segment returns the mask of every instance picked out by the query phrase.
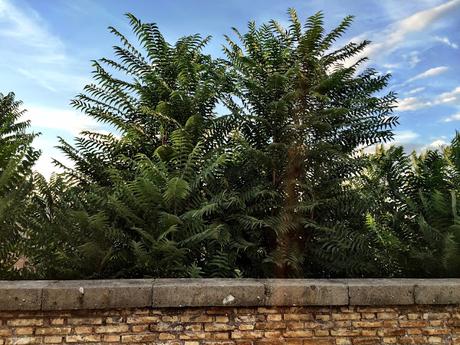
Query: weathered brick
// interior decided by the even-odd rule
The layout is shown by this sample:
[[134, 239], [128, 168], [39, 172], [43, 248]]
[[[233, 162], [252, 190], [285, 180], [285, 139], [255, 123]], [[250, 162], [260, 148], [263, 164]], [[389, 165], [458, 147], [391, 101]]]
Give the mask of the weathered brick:
[[353, 345], [374, 345], [379, 343], [380, 341], [380, 339], [376, 337], [357, 337], [359, 338], [354, 338], [352, 341]]
[[264, 333], [261, 331], [232, 331], [231, 334], [231, 338], [234, 339], [253, 339], [262, 338]]
[[50, 324], [53, 325], [64, 325], [65, 319], [63, 318], [51, 318], [50, 320]]
[[362, 316], [358, 313], [333, 313], [332, 315], [332, 319], [335, 320], [359, 320], [361, 317]]
[[38, 335], [65, 335], [70, 333], [71, 332], [71, 328], [69, 327], [49, 327], [45, 328], [38, 328], [35, 330], [35, 334]]
[[227, 331], [235, 329], [235, 326], [228, 324], [223, 324], [225, 323], [220, 324], [216, 323], [213, 323], [209, 324], [205, 324], [204, 327], [205, 331], [208, 332], [223, 331]]
[[353, 324], [352, 325], [357, 328], [380, 328], [383, 326], [383, 322], [381, 321], [355, 321], [351, 323]]
[[42, 318], [34, 318], [30, 319], [26, 318], [22, 318], [20, 319], [16, 319], [8, 320], [7, 323], [8, 326], [39, 326], [43, 325], [44, 321]]
[[255, 326], [252, 324], [240, 324], [238, 327], [239, 330], [247, 331], [248, 330], [254, 330]]
[[329, 336], [330, 334], [329, 330], [325, 330], [317, 329], [318, 330], [314, 330], [314, 335], [318, 337], [322, 337]]
[[428, 326], [428, 322], [426, 321], [407, 321], [401, 320], [400, 322], [399, 320], [399, 325], [402, 327], [406, 328], [415, 327], [424, 327]]
[[288, 338], [292, 337], [296, 338], [311, 337], [313, 336], [313, 331], [309, 330], [290, 330], [283, 332], [283, 336]]
[[176, 335], [171, 333], [160, 333], [158, 336], [159, 339], [162, 340], [168, 340], [175, 339], [176, 337]]
[[218, 340], [222, 340], [229, 339], [230, 335], [229, 337], [229, 332], [214, 332], [212, 338]]
[[93, 327], [89, 326], [79, 326], [74, 328], [76, 334], [89, 334], [93, 332]]
[[8, 336], [12, 334], [12, 329], [10, 328], [4, 327], [0, 327], [0, 336]]
[[27, 337], [23, 337], [7, 338], [6, 340], [6, 344], [9, 345], [25, 345], [40, 344], [41, 342], [41, 337], [31, 337], [25, 336]]
[[334, 339], [320, 339], [314, 338], [316, 339], [307, 339], [303, 340], [303, 345], [335, 345], [336, 343]]
[[108, 325], [106, 326], [98, 326], [94, 328], [96, 334], [97, 333], [118, 333], [127, 332], [129, 328], [128, 325]]
[[[156, 335], [154, 334], [137, 334], [135, 335], [122, 335], [121, 337], [121, 341], [124, 343], [128, 343], [147, 342], [153, 341], [156, 339]], [[160, 338], [163, 339], [172, 339], [170, 338]]]
[[284, 329], [287, 327], [285, 322], [259, 322], [255, 324], [255, 329], [262, 330], [267, 330]]
[[70, 318], [67, 320], [68, 324], [73, 325], [101, 325], [102, 323], [102, 318], [99, 318], [83, 317], [81, 318]]
[[34, 331], [34, 328], [32, 327], [17, 327], [19, 328], [15, 328], [15, 334], [18, 335], [32, 335]]
[[45, 344], [58, 344], [62, 342], [63, 338], [62, 336], [45, 336], [43, 339]]
[[103, 335], [102, 338], [103, 342], [120, 342], [120, 335]]
[[69, 335], [65, 338], [67, 343], [83, 343], [98, 342], [101, 340], [101, 336], [99, 335], [95, 335], [91, 334], [93, 335]]
[[305, 321], [312, 320], [314, 319], [312, 314], [284, 314], [284, 320], [289, 321]]
[[282, 319], [282, 315], [280, 314], [270, 314], [268, 315], [267, 316], [267, 321], [281, 321]]
[[398, 318], [398, 314], [396, 313], [383, 312], [381, 313], [377, 313], [377, 318], [380, 319], [396, 319]]

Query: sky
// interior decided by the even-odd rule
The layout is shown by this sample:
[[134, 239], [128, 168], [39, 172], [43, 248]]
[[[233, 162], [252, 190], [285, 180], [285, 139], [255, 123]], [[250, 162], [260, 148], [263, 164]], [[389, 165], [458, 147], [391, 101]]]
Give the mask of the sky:
[[199, 33], [214, 37], [205, 51], [215, 56], [222, 56], [223, 35], [229, 33], [232, 26], [244, 31], [248, 21], [253, 20], [260, 24], [272, 19], [286, 25], [288, 8], [293, 7], [303, 19], [320, 10], [324, 12], [326, 28], [330, 30], [340, 23], [343, 17], [350, 14], [355, 16], [354, 24], [338, 44], [367, 39], [373, 41], [365, 53], [370, 59], [368, 66], [393, 76], [387, 91], [396, 91], [400, 100], [395, 111], [401, 122], [395, 132], [395, 144], [404, 145], [407, 150], [421, 150], [446, 144], [460, 127], [460, 0], [327, 0], [290, 1], [265, 0], [91, 0], [0, 0], [0, 93], [15, 92], [17, 99], [22, 100], [27, 111], [25, 117], [31, 120], [33, 130], [42, 134], [33, 144], [43, 152], [36, 168], [47, 177], [56, 169], [51, 162], [51, 157], [67, 163], [60, 150], [56, 149], [58, 135], [70, 141], [82, 130], [103, 130], [101, 125], [70, 107], [70, 100], [82, 90], [84, 85], [91, 82], [91, 60], [106, 57], [113, 57], [112, 46], [119, 43], [106, 28], [111, 25], [129, 36], [130, 29], [124, 13], [130, 12], [145, 22], [156, 22], [165, 36], [171, 42], [184, 35]]

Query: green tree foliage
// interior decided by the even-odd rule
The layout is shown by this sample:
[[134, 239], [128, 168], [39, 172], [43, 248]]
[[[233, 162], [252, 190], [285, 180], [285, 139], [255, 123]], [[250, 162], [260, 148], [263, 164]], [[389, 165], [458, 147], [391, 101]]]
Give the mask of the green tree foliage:
[[21, 109], [21, 102], [17, 101], [13, 92], [6, 95], [0, 94], [0, 245], [0, 277], [7, 277], [16, 275], [14, 265], [24, 254], [22, 243], [23, 236], [27, 236], [26, 217], [24, 210], [24, 203], [32, 187], [32, 177], [31, 168], [39, 156], [39, 152], [30, 147], [36, 134], [28, 133], [29, 121], [19, 121], [25, 111]]
[[365, 175], [365, 192], [373, 205], [367, 217], [368, 229], [375, 234], [374, 248], [381, 251], [385, 269], [389, 275], [444, 277], [458, 277], [460, 273], [460, 207], [457, 201], [460, 195], [460, 136], [458, 132], [450, 144], [441, 150], [428, 150], [419, 155], [415, 153], [407, 156], [401, 147], [393, 147], [387, 150], [381, 148], [370, 158], [371, 164]]
[[[94, 61], [94, 82], [72, 101], [73, 106], [106, 126], [112, 134], [84, 131], [72, 144], [60, 139], [60, 148], [74, 164], [64, 167], [64, 173], [53, 175], [49, 181], [38, 174], [32, 175], [31, 168], [39, 154], [30, 147], [34, 135], [25, 133], [28, 123], [18, 122], [20, 105], [12, 95], [0, 96], [0, 275], [45, 278], [230, 277], [459, 276], [460, 252], [459, 194], [460, 178], [460, 134], [444, 150], [408, 155], [400, 148], [379, 149], [372, 155], [361, 154], [364, 147], [389, 141], [398, 119], [392, 114], [397, 99], [392, 92], [384, 93], [390, 77], [364, 66], [366, 59], [360, 56], [369, 42], [352, 42], [339, 47], [339, 41], [353, 21], [347, 16], [336, 28], [326, 33], [321, 11], [302, 22], [292, 9], [287, 29], [274, 21], [258, 26], [252, 21], [244, 34], [235, 29], [233, 38], [226, 36], [225, 58], [215, 59], [202, 52], [210, 37], [187, 36], [170, 45], [155, 24], [142, 22], [127, 14], [136, 42], [132, 43], [114, 27], [109, 29], [122, 43], [114, 48], [115, 58]], [[26, 256], [30, 265], [18, 273], [11, 268], [20, 256]], [[217, 116], [217, 109], [225, 108], [228, 114]]]
[[[394, 94], [376, 96], [388, 83], [389, 75], [380, 76], [372, 69], [358, 70], [364, 58], [346, 67], [343, 62], [359, 55], [369, 42], [352, 43], [331, 52], [331, 46], [346, 30], [353, 20], [349, 16], [334, 30], [325, 34], [321, 12], [308, 18], [303, 28], [295, 12], [290, 10], [291, 24], [286, 30], [273, 21], [258, 28], [252, 22], [244, 35], [235, 30], [242, 47], [227, 37], [226, 60], [214, 60], [201, 52], [208, 40], [196, 35], [182, 38], [174, 45], [167, 43], [155, 25], [142, 23], [130, 14], [128, 18], [141, 47], [142, 53], [114, 28], [109, 28], [123, 43], [114, 49], [119, 61], [104, 58], [94, 63], [96, 84], [91, 84], [72, 103], [90, 116], [119, 130], [121, 137], [87, 132], [77, 139], [76, 148], [61, 140], [61, 149], [76, 165], [66, 173], [87, 195], [95, 193], [100, 199], [83, 207], [88, 217], [101, 217], [100, 229], [82, 237], [89, 241], [78, 244], [98, 263], [95, 275], [126, 276], [148, 274], [155, 276], [183, 274], [190, 271], [190, 264], [205, 275], [292, 276], [335, 274], [355, 274], [367, 271], [366, 263], [359, 257], [368, 244], [366, 235], [355, 230], [364, 220], [361, 201], [346, 185], [363, 168], [363, 159], [355, 154], [359, 147], [389, 140], [397, 118], [391, 115], [395, 98]], [[139, 169], [139, 156], [161, 170], [161, 162], [177, 162], [176, 152], [188, 152], [196, 173], [223, 153], [228, 159], [214, 184], [202, 178], [193, 193], [194, 202], [176, 204], [167, 201], [186, 198], [191, 181], [174, 175], [156, 180]], [[196, 225], [181, 224], [180, 238], [161, 217], [166, 213], [182, 219], [194, 214]], [[142, 198], [139, 185], [156, 186], [156, 192], [164, 198], [146, 203]], [[216, 118], [214, 110], [218, 102], [223, 102], [232, 114]], [[188, 241], [186, 234], [203, 239], [197, 244]], [[161, 256], [176, 268], [163, 264], [155, 265]], [[159, 206], [162, 213], [147, 212], [146, 207], [152, 210]], [[199, 148], [202, 153], [197, 157], [191, 147]], [[185, 133], [188, 140], [177, 138], [178, 133]], [[78, 258], [87, 257], [79, 251]], [[101, 234], [96, 241], [93, 234]]]
[[124, 157], [125, 162], [135, 174], [134, 179], [127, 181], [120, 170], [111, 169], [109, 174], [114, 188], [96, 188], [93, 195], [101, 212], [89, 217], [100, 221], [92, 227], [79, 247], [77, 257], [83, 270], [91, 261], [94, 272], [90, 277], [161, 277], [237, 276], [239, 272], [233, 271], [233, 267], [219, 261], [222, 249], [231, 240], [223, 224], [216, 218], [207, 217], [217, 208], [216, 193], [220, 188], [218, 181], [225, 167], [231, 159], [232, 153], [215, 151], [207, 155], [202, 143], [193, 144], [193, 134], [185, 129], [177, 129], [171, 133], [168, 154], [164, 154], [165, 150], [158, 150], [150, 157], [141, 153], [132, 158]]
[[134, 34], [138, 40], [137, 44], [131, 44], [125, 36], [113, 27], [108, 28], [120, 41], [122, 45], [113, 47], [116, 59], [103, 58], [93, 62], [94, 70], [94, 83], [86, 86], [83, 93], [77, 96], [72, 102], [74, 107], [120, 133], [120, 137], [109, 134], [86, 132], [76, 140], [76, 148], [61, 139], [61, 149], [75, 164], [74, 169], [67, 169], [74, 179], [85, 183], [111, 184], [106, 166], [113, 166], [120, 171], [125, 171], [127, 178], [130, 171], [119, 158], [122, 155], [132, 158], [141, 153], [151, 156], [158, 147], [170, 142], [170, 136], [173, 131], [191, 122], [202, 126], [195, 126], [197, 131], [214, 117], [213, 111], [227, 84], [225, 71], [221, 63], [201, 52], [211, 38], [198, 35], [187, 36], [180, 39], [173, 45], [167, 42], [155, 24], [151, 23], [143, 23], [132, 15], [127, 14]]
[[[360, 147], [390, 140], [397, 120], [392, 114], [396, 96], [391, 92], [380, 97], [376, 94], [388, 85], [389, 75], [381, 75], [372, 69], [359, 69], [366, 58], [358, 59], [359, 55], [370, 42], [350, 43], [333, 51], [332, 46], [342, 35], [352, 22], [352, 17], [346, 17], [337, 28], [328, 33], [324, 29], [322, 12], [309, 17], [303, 25], [294, 10], [290, 10], [290, 24], [287, 30], [274, 20], [259, 27], [251, 21], [246, 34], [234, 30], [240, 44], [227, 37], [228, 46], [224, 49], [236, 81], [235, 92], [240, 102], [230, 102], [229, 107], [240, 113], [241, 123], [239, 127], [242, 139], [246, 142], [244, 167], [238, 166], [231, 187], [242, 192], [250, 188], [269, 190], [279, 196], [265, 201], [263, 209], [250, 215], [255, 218], [251, 228], [261, 233], [259, 246], [267, 253], [266, 262], [272, 264], [265, 273], [271, 276], [302, 276], [310, 274], [321, 274], [322, 269], [349, 274], [365, 270], [363, 259], [351, 256], [351, 251], [341, 251], [341, 247], [360, 245], [356, 226], [362, 218], [360, 202], [347, 187], [347, 183], [362, 170], [364, 159], [355, 154]], [[354, 58], [357, 61], [347, 66], [343, 63]], [[246, 228], [247, 224], [243, 222], [239, 225]]]

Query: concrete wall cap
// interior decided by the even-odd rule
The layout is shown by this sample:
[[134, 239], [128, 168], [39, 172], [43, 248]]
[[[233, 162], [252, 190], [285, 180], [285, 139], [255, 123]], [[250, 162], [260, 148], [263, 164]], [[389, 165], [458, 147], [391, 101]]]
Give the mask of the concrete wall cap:
[[74, 281], [0, 281], [0, 311], [101, 309], [134, 308], [151, 307], [156, 308], [201, 307], [310, 306], [370, 305], [375, 306], [426, 304], [460, 304], [460, 279], [285, 279], [183, 279], [82, 280]]

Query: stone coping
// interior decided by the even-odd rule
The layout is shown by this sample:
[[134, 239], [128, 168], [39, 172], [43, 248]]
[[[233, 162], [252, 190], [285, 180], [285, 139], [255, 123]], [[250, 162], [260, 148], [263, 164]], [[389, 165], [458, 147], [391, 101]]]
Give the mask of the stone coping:
[[15, 310], [28, 311], [75, 310], [145, 308], [216, 307], [325, 306], [344, 306], [437, 305], [460, 304], [460, 279], [332, 279], [328, 280], [302, 279], [121, 279], [117, 280], [35, 281], [0, 281], [0, 311], [11, 311]]

